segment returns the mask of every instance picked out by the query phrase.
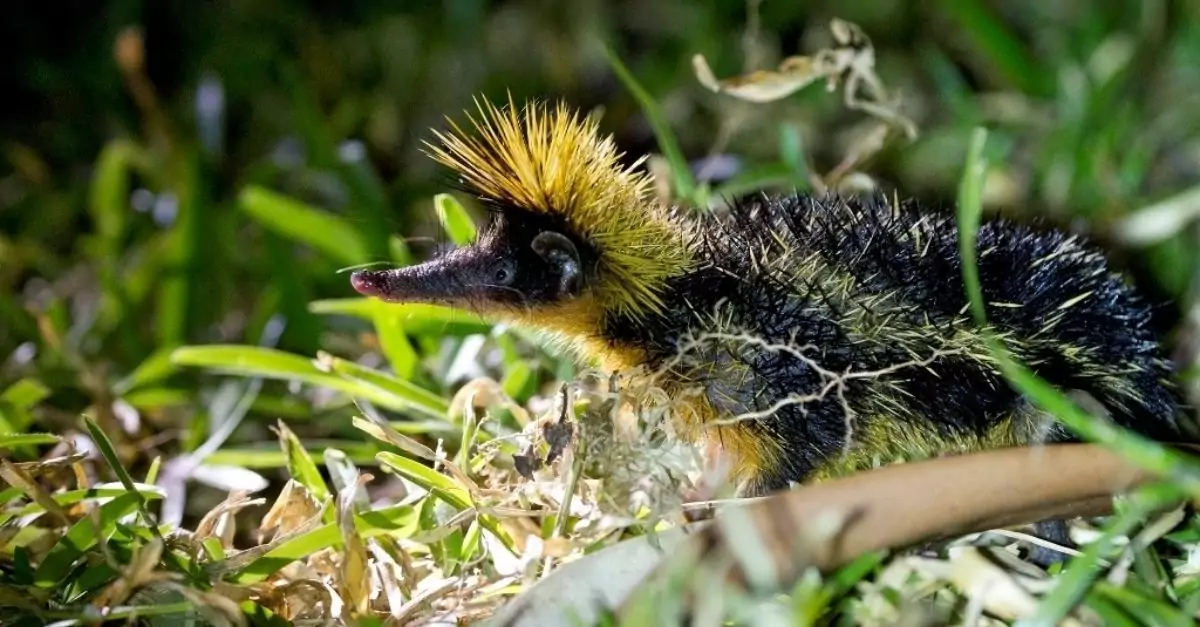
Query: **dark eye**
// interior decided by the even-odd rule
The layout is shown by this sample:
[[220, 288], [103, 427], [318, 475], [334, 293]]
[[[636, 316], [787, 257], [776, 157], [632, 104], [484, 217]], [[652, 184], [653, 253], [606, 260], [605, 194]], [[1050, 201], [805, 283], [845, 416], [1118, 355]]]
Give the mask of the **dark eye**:
[[502, 266], [496, 270], [494, 274], [494, 280], [497, 285], [509, 285], [512, 281], [515, 275], [514, 271], [509, 266]]

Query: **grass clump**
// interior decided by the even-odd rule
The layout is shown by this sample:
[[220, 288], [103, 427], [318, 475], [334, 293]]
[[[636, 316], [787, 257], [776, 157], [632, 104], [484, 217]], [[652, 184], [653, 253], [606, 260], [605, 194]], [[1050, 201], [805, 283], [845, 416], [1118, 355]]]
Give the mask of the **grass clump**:
[[[270, 498], [235, 489], [189, 528], [158, 524], [146, 508], [167, 496], [152, 476], [135, 483], [120, 463], [108, 438], [88, 420], [89, 435], [100, 456], [77, 454], [14, 464], [5, 460], [4, 526], [13, 561], [1, 585], [14, 602], [5, 612], [5, 623], [28, 624], [65, 619], [78, 622], [171, 616], [225, 624], [336, 619], [354, 622], [375, 618], [403, 623], [442, 620], [473, 622], [488, 615], [524, 586], [551, 572], [555, 564], [648, 531], [675, 512], [693, 458], [653, 432], [658, 426], [639, 422], [636, 397], [609, 385], [564, 385], [555, 406], [521, 430], [498, 430], [479, 409], [502, 408], [527, 416], [493, 380], [478, 379], [464, 386], [453, 403], [462, 415], [462, 436], [456, 453], [432, 449], [390, 427], [373, 410], [354, 420], [355, 427], [378, 444], [373, 470], [364, 472], [341, 450], [328, 446], [316, 456], [282, 420], [275, 427], [288, 479]], [[94, 483], [100, 472], [116, 473], [119, 483]]]

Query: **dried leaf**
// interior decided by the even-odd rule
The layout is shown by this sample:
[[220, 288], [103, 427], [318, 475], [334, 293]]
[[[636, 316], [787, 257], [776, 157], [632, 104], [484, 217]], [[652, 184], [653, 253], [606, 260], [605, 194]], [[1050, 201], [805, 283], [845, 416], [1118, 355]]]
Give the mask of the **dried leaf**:
[[369, 540], [367, 545], [373, 559], [372, 567], [382, 592], [377, 599], [377, 608], [385, 612], [390, 616], [395, 617], [405, 602], [407, 591], [406, 587], [403, 583], [404, 575], [402, 567], [374, 540]]
[[321, 511], [321, 506], [306, 487], [290, 478], [281, 491], [275, 502], [260, 523], [259, 531], [264, 534], [274, 531], [276, 537], [288, 535], [300, 528], [309, 524], [312, 519], [319, 516]]
[[444, 595], [459, 585], [458, 579], [452, 578], [437, 580], [430, 578], [422, 582], [423, 585], [428, 582], [429, 586], [418, 594], [395, 613], [394, 619], [397, 623], [401, 623], [412, 615], [425, 604]]
[[61, 525], [71, 525], [71, 520], [64, 509], [39, 485], [22, 469], [5, 459], [0, 459], [0, 475], [6, 482], [22, 491], [55, 518]]
[[818, 69], [813, 60], [808, 57], [788, 57], [777, 71], [759, 70], [744, 75], [723, 79], [717, 79], [706, 59], [699, 53], [692, 58], [693, 69], [700, 83], [707, 88], [715, 92], [724, 93], [749, 102], [764, 103], [780, 100], [827, 76], [825, 69]]
[[160, 563], [164, 548], [163, 541], [158, 538], [152, 538], [148, 543], [136, 548], [130, 563], [125, 567], [122, 576], [113, 582], [92, 601], [93, 605], [99, 607], [122, 605], [135, 590], [154, 579], [154, 574]]
[[260, 505], [266, 503], [265, 499], [249, 499], [245, 492], [234, 492], [228, 496], [226, 500], [205, 514], [197, 525], [194, 535], [195, 539], [201, 541], [209, 537], [218, 537], [221, 541], [222, 546], [226, 549], [232, 548], [232, 541], [235, 531], [234, 514], [246, 507]]
[[475, 408], [484, 408], [498, 405], [511, 412], [519, 424], [524, 425], [531, 421], [528, 411], [505, 393], [502, 385], [494, 380], [482, 377], [471, 380], [457, 391], [450, 403], [450, 416], [462, 415], [467, 404]]
[[[717, 78], [705, 58], [698, 54], [693, 57], [693, 69], [698, 81], [708, 89], [750, 102], [759, 103], [773, 102], [784, 98], [824, 78], [830, 91], [844, 85], [844, 103], [849, 108], [863, 111], [901, 129], [910, 140], [917, 136], [916, 125], [897, 110], [897, 103], [890, 96], [875, 71], [875, 52], [870, 40], [857, 25], [835, 18], [829, 25], [837, 46], [821, 50], [811, 56], [794, 56], [786, 58], [775, 70], [756, 70], [744, 75], [721, 79]], [[864, 88], [867, 94], [860, 94], [860, 88]]]
[[1010, 573], [985, 557], [977, 547], [960, 547], [954, 551], [949, 562], [950, 567], [949, 580], [970, 599], [973, 604], [994, 615], [1011, 620], [1023, 616], [1031, 615], [1038, 605], [1038, 599], [1014, 579]]
[[393, 445], [410, 454], [428, 461], [435, 461], [438, 457], [433, 450], [411, 438], [396, 431], [383, 423], [365, 418], [354, 417], [351, 424], [374, 438]]
[[528, 480], [533, 480], [535, 472], [543, 467], [542, 463], [540, 459], [536, 454], [534, 444], [529, 444], [523, 453], [519, 454], [513, 456], [514, 467], [521, 476]]
[[548, 464], [552, 463], [566, 451], [574, 441], [576, 436], [575, 424], [566, 417], [564, 412], [564, 419], [543, 426], [543, 436], [549, 447], [545, 462]]
[[634, 591], [642, 579], [653, 571], [665, 556], [682, 546], [695, 526], [687, 528], [676, 527], [656, 535], [659, 547], [654, 546], [648, 536], [637, 537], [560, 566], [548, 576], [529, 588], [519, 597], [502, 608], [493, 619], [493, 624], [515, 627], [531, 627], [542, 625], [570, 624], [571, 617], [583, 624], [594, 624], [601, 607], [614, 607]]
[[204, 592], [165, 580], [161, 585], [183, 596], [192, 603], [209, 624], [220, 627], [247, 627], [247, 622], [245, 616], [236, 602], [231, 598], [215, 591]]
[[342, 535], [344, 545], [339, 572], [341, 583], [341, 595], [349, 607], [352, 616], [362, 616], [366, 614], [369, 606], [371, 589], [370, 582], [370, 570], [366, 546], [355, 524], [354, 515], [354, 504], [357, 490], [371, 479], [371, 475], [363, 475], [352, 485], [348, 485], [339, 492], [337, 500], [337, 522]]

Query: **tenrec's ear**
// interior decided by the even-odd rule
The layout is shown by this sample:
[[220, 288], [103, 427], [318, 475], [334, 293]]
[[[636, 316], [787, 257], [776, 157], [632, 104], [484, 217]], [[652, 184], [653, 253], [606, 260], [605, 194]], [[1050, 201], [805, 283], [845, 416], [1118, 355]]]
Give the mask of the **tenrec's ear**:
[[536, 236], [532, 243], [533, 250], [545, 260], [556, 268], [560, 277], [559, 292], [561, 296], [575, 297], [581, 289], [582, 277], [580, 258], [576, 247], [567, 237], [559, 233], [551, 231], [545, 231]]

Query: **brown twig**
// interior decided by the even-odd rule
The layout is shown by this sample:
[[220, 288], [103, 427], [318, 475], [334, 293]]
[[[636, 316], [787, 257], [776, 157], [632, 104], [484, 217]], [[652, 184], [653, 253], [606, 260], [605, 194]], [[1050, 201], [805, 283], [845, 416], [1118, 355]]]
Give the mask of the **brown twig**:
[[[1064, 444], [1035, 448], [1012, 448], [889, 466], [727, 508], [675, 554], [731, 566], [725, 579], [734, 585], [785, 585], [810, 566], [828, 572], [863, 554], [884, 549], [894, 549], [995, 528], [1027, 524], [1051, 518], [1103, 515], [1111, 511], [1112, 496], [1153, 481], [1155, 477], [1101, 446], [1089, 444]], [[767, 567], [746, 567], [748, 554], [769, 557]], [[666, 566], [662, 565], [646, 581], [653, 582]]]

